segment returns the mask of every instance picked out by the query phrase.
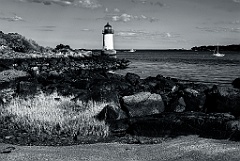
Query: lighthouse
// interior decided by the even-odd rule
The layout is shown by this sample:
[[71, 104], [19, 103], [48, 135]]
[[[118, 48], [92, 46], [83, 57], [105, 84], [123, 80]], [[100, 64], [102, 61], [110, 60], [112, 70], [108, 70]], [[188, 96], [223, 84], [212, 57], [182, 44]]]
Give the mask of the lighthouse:
[[107, 55], [112, 57], [116, 57], [116, 50], [114, 50], [114, 43], [113, 38], [114, 30], [113, 30], [111, 25], [108, 23], [104, 26], [104, 30], [102, 31], [103, 37], [103, 47], [102, 54]]

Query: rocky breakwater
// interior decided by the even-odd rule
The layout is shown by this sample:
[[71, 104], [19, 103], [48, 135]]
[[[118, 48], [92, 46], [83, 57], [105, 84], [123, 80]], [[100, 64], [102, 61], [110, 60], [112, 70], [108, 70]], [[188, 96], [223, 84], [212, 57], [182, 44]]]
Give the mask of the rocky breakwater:
[[90, 90], [86, 90], [78, 95], [75, 99], [86, 100], [93, 100], [111, 102], [107, 106], [97, 117], [102, 120], [106, 120], [109, 125], [113, 135], [118, 135], [123, 136], [126, 134], [130, 134], [136, 136], [173, 136], [194, 134], [206, 137], [225, 139], [239, 140], [240, 138], [239, 118], [240, 114], [240, 90], [236, 88], [224, 87], [219, 87], [215, 85], [212, 87], [208, 87], [207, 85], [182, 82], [179, 80], [159, 75], [155, 77], [149, 77], [145, 79], [140, 79], [140, 77], [133, 73], [128, 73], [124, 76], [106, 72], [102, 76], [92, 80], [92, 82], [89, 87]]
[[[80, 100], [84, 102], [92, 101], [101, 102], [106, 102], [106, 105], [95, 117], [100, 120], [105, 120], [110, 128], [111, 136], [124, 136], [128, 134], [136, 136], [171, 136], [195, 134], [207, 137], [226, 139], [240, 140], [240, 125], [239, 121], [240, 111], [240, 92], [239, 88], [225, 88], [216, 86], [210, 87], [203, 84], [186, 83], [174, 78], [166, 77], [159, 75], [142, 79], [137, 74], [129, 73], [123, 76], [110, 71], [112, 69], [117, 69], [126, 67], [129, 62], [125, 60], [112, 59], [103, 57], [82, 58], [72, 57], [66, 57], [64, 58], [56, 58], [18, 59], [0, 60], [3, 68], [26, 71], [28, 75], [15, 80], [7, 87], [14, 89], [13, 97], [16, 96], [28, 97], [30, 95], [34, 95], [40, 91], [47, 93], [51, 93], [56, 91], [62, 95], [74, 95], [72, 101], [76, 101]], [[233, 87], [238, 87], [236, 80]]]

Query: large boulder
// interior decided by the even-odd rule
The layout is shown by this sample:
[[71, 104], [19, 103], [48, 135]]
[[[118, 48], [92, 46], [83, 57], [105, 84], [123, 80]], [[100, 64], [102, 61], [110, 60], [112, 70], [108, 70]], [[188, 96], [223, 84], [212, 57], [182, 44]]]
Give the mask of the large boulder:
[[163, 112], [165, 108], [161, 95], [157, 94], [152, 94], [149, 92], [141, 92], [136, 94], [128, 96], [124, 96], [122, 99], [123, 106], [126, 110], [127, 111], [129, 116], [132, 117], [138, 117], [155, 114], [159, 114]]

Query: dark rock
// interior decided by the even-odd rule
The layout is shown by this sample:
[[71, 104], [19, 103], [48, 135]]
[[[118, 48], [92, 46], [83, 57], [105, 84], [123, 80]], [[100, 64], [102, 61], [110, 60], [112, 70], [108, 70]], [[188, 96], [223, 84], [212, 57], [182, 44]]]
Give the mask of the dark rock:
[[120, 106], [118, 94], [116, 92], [106, 91], [108, 92], [94, 91], [83, 90], [73, 99], [71, 100], [75, 101], [79, 100], [83, 102], [93, 101], [98, 102], [102, 102], [106, 103], [106, 107], [104, 107], [97, 117], [98, 119], [102, 120], [106, 120], [117, 119], [115, 120], [126, 118], [126, 114], [122, 110]]
[[159, 90], [165, 92], [163, 93], [167, 93], [172, 92], [172, 90], [176, 85], [176, 84], [171, 78], [167, 78], [163, 77], [160, 75], [156, 76], [156, 77], [158, 81], [158, 83], [155, 88], [157, 89], [155, 90]]
[[14, 148], [16, 147], [10, 146], [8, 147], [7, 147], [3, 149], [0, 150], [0, 153], [10, 153], [17, 148]]
[[79, 90], [76, 97], [73, 98], [72, 101], [76, 101], [75, 102], [79, 100], [80, 101], [85, 101], [86, 102], [90, 100], [91, 99], [90, 95], [90, 91], [88, 90]]
[[224, 90], [220, 88], [220, 91], [219, 88], [217, 86], [213, 86], [212, 89], [206, 91], [206, 100], [204, 106], [205, 109], [207, 113], [216, 112], [230, 112], [236, 116], [240, 116], [240, 93], [239, 91], [235, 91], [231, 89], [229, 91], [226, 89], [224, 89]]
[[240, 120], [233, 120], [229, 121], [226, 123], [227, 127], [227, 130], [230, 131], [240, 131]]
[[227, 130], [229, 134], [230, 132], [230, 136], [229, 139], [235, 141], [240, 141], [240, 120], [230, 120], [232, 121], [228, 121], [226, 125], [227, 125]]
[[40, 72], [39, 67], [35, 66], [36, 67], [31, 67], [31, 73], [33, 77], [35, 77], [39, 76]]
[[125, 78], [131, 85], [136, 86], [140, 81], [140, 76], [136, 74], [132, 73], [127, 73], [125, 76]]
[[240, 78], [236, 78], [232, 83], [233, 87], [236, 88], [240, 89]]
[[112, 120], [116, 121], [114, 120], [126, 119], [127, 117], [126, 113], [118, 106], [110, 105], [106, 105], [108, 106], [105, 106], [102, 110], [96, 117], [100, 120], [104, 120], [107, 121]]
[[126, 81], [125, 80], [124, 76], [111, 72], [106, 72], [106, 78], [112, 80], [117, 80], [122, 82]]
[[57, 78], [61, 75], [55, 70], [51, 70], [53, 71], [49, 71], [48, 75], [50, 75], [47, 77], [52, 78]]
[[123, 107], [126, 108], [127, 111], [129, 116], [132, 117], [137, 117], [149, 115], [162, 113], [164, 110], [165, 109], [163, 101], [160, 95], [158, 94], [152, 94], [149, 92], [141, 92], [134, 95], [128, 96], [124, 96], [123, 99]]
[[129, 83], [123, 82], [117, 80], [101, 79], [99, 80], [94, 80], [90, 85], [90, 90], [93, 91], [101, 91], [106, 93], [108, 91], [116, 91], [119, 95], [123, 96], [125, 95], [129, 95], [133, 94], [134, 89], [133, 88]]
[[129, 126], [128, 122], [129, 123], [128, 119], [122, 119], [118, 120], [109, 120], [107, 121], [109, 126], [110, 131], [115, 135], [121, 135], [119, 136], [124, 135], [126, 134], [129, 127]]
[[172, 100], [174, 101], [170, 103], [172, 104], [170, 104], [168, 109], [167, 107], [165, 111], [170, 112], [184, 112], [186, 109], [186, 104], [183, 97], [179, 97], [181, 98], [176, 98]]
[[32, 82], [26, 82], [20, 81], [22, 82], [19, 82], [17, 86], [16, 93], [21, 96], [25, 96], [32, 95], [32, 96], [34, 95], [39, 91], [38, 86], [36, 83]]
[[226, 139], [230, 137], [230, 133], [228, 133], [226, 127], [226, 123], [230, 121], [235, 119], [235, 117], [231, 115], [227, 114], [206, 114], [198, 112], [185, 112], [181, 113], [163, 113], [159, 115], [145, 116], [146, 117], [134, 118], [130, 119], [129, 128], [128, 133], [135, 135], [142, 136], [154, 136], [158, 137], [163, 136], [170, 136], [175, 137], [181, 135], [187, 135], [191, 134], [198, 135], [205, 137]]
[[76, 88], [81, 89], [88, 89], [90, 85], [90, 81], [87, 79], [79, 79], [77, 80], [71, 81], [71, 85]]
[[198, 91], [190, 88], [186, 88], [185, 90], [184, 88], [184, 95], [183, 97], [186, 104], [186, 111], [199, 111], [203, 110], [203, 106], [205, 102], [205, 94]]

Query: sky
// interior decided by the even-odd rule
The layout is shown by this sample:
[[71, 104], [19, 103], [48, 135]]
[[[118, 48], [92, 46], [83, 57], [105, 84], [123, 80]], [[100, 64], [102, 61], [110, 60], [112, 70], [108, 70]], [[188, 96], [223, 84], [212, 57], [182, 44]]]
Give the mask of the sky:
[[107, 22], [111, 24], [114, 30], [114, 45], [116, 49], [180, 49], [182, 48], [189, 49], [194, 46], [209, 45], [219, 45], [240, 44], [240, 0], [0, 0], [0, 31], [7, 33], [18, 33], [29, 39], [35, 40], [39, 44], [46, 47], [54, 47], [60, 43], [69, 45], [73, 48], [102, 49], [102, 31]]

